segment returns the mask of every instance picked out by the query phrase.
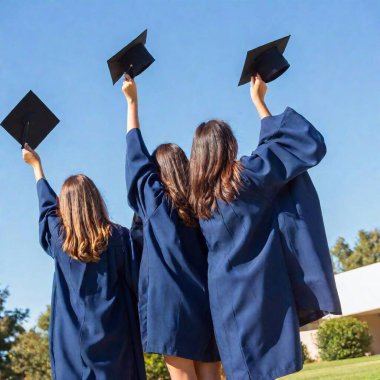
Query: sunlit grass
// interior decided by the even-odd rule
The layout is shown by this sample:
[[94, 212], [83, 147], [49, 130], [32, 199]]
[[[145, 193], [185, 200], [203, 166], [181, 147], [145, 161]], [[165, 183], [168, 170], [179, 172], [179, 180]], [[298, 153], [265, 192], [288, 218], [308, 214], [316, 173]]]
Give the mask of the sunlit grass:
[[297, 373], [281, 378], [283, 380], [352, 380], [380, 380], [380, 355], [374, 355], [376, 356], [365, 357], [335, 361], [306, 364], [305, 365], [303, 370]]

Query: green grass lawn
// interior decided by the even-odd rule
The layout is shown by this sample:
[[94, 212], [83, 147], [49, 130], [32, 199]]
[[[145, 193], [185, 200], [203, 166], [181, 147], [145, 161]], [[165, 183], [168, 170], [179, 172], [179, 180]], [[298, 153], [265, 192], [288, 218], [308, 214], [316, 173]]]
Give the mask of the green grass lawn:
[[281, 378], [283, 380], [360, 380], [380, 380], [380, 355], [374, 355], [374, 356], [336, 361], [316, 363], [306, 364], [300, 372]]

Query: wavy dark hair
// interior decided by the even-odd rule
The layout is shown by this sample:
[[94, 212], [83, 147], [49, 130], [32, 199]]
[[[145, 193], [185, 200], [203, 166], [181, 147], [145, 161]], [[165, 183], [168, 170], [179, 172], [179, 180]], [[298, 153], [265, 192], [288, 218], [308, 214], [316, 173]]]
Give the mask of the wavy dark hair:
[[98, 262], [102, 253], [107, 249], [108, 243], [108, 239], [111, 234], [112, 228], [112, 224], [109, 218], [106, 206], [100, 193], [92, 180], [84, 175], [80, 174], [68, 177], [63, 184], [59, 197], [59, 203], [58, 214], [62, 222], [64, 234], [63, 249], [70, 257], [83, 262]]
[[153, 157], [158, 167], [161, 180], [163, 184], [165, 193], [168, 201], [171, 201], [183, 223], [189, 226], [197, 226], [197, 220], [194, 215], [192, 208], [189, 202], [189, 179], [188, 175], [189, 169], [189, 162], [187, 157], [183, 150], [178, 145], [171, 143], [159, 145], [153, 153]]
[[232, 202], [236, 197], [239, 192], [241, 184], [241, 164], [237, 159], [238, 145], [235, 137], [229, 125], [223, 121], [219, 120], [210, 120], [210, 121], [200, 124], [196, 130], [193, 140], [189, 167], [191, 192], [190, 199], [190, 203], [197, 218], [209, 219], [216, 208], [218, 198], [228, 203]]

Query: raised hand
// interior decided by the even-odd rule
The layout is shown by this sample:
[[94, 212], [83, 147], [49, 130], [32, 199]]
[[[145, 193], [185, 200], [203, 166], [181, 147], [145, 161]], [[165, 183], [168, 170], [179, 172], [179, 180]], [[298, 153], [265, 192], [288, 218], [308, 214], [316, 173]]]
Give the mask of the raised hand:
[[135, 81], [127, 74], [125, 74], [124, 79], [122, 85], [122, 90], [125, 96], [127, 101], [133, 103], [137, 101], [137, 87]]
[[259, 74], [255, 74], [257, 75], [251, 77], [251, 85], [250, 90], [251, 96], [253, 103], [262, 102], [264, 102], [264, 100], [267, 90], [267, 84], [264, 82]]
[[23, 148], [22, 151], [22, 155], [24, 162], [25, 162], [33, 168], [36, 181], [37, 181], [45, 176], [44, 175], [42, 167], [41, 160], [38, 154], [26, 143]]
[[259, 74], [255, 74], [257, 75], [251, 77], [250, 93], [252, 101], [256, 108], [259, 115], [260, 119], [271, 115], [264, 101], [265, 96], [267, 91], [267, 86], [265, 82], [264, 82]]
[[36, 166], [41, 164], [41, 161], [39, 156], [26, 142], [22, 151], [22, 155], [24, 162], [25, 162], [34, 168]]

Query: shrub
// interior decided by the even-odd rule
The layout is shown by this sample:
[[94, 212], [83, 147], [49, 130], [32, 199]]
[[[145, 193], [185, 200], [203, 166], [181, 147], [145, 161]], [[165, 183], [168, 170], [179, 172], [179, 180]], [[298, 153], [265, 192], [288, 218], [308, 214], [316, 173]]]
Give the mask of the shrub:
[[344, 317], [340, 318], [335, 318], [324, 321], [319, 328], [317, 336], [320, 355], [322, 360], [337, 360], [364, 356], [369, 350], [371, 339], [369, 332], [368, 325], [352, 317]]
[[154, 354], [145, 354], [145, 361], [147, 380], [170, 380], [170, 377], [165, 363], [163, 359], [162, 355]]

